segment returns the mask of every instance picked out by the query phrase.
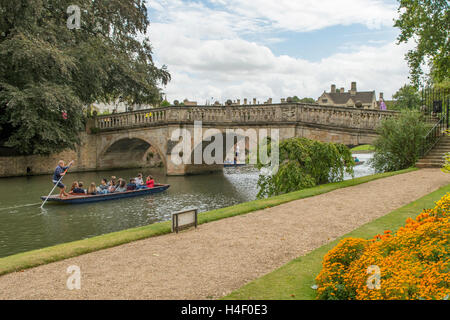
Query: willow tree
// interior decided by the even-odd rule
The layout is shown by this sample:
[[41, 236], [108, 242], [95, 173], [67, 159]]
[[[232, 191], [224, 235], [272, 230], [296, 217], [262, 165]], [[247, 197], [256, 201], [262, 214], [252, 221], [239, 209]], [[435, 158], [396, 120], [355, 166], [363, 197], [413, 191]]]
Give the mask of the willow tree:
[[[353, 175], [353, 168], [355, 164], [350, 150], [347, 146], [337, 143], [325, 143], [304, 138], [290, 138], [279, 143], [279, 167], [277, 172], [269, 174], [260, 174], [258, 182], [259, 190], [258, 197], [272, 196], [295, 191], [326, 183], [342, 181], [345, 173]], [[267, 149], [266, 153], [270, 154], [271, 146], [270, 142], [264, 142], [263, 148]], [[258, 166], [261, 170], [264, 166], [259, 164]]]
[[[11, 147], [22, 154], [47, 154], [75, 147], [78, 142], [78, 132], [83, 126], [83, 108], [96, 101], [107, 102], [120, 98], [130, 104], [152, 103], [160, 101], [160, 86], [170, 81], [170, 76], [165, 66], [159, 68], [153, 63], [151, 47], [147, 32], [149, 23], [144, 0], [0, 0], [0, 145]], [[79, 11], [73, 10], [75, 4]], [[79, 21], [78, 27], [75, 22]]]

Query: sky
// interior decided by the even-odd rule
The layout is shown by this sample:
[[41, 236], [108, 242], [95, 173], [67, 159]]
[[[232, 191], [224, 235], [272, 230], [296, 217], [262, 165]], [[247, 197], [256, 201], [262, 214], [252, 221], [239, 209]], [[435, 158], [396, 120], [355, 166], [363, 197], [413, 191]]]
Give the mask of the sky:
[[394, 19], [398, 16], [396, 0], [176, 0], [146, 0], [150, 23], [148, 33], [153, 49], [153, 59], [158, 66], [166, 65], [172, 77], [171, 82], [163, 88], [168, 101], [188, 99], [203, 104], [210, 102], [249, 98], [264, 102], [270, 97], [276, 102], [289, 96], [318, 98], [325, 90], [329, 93], [331, 84], [350, 90], [351, 81], [356, 81], [358, 91], [376, 91], [377, 96], [383, 91], [385, 99], [390, 99], [395, 92], [408, 81], [409, 70], [403, 55], [410, 49], [410, 44], [397, 45], [398, 29], [393, 27]]

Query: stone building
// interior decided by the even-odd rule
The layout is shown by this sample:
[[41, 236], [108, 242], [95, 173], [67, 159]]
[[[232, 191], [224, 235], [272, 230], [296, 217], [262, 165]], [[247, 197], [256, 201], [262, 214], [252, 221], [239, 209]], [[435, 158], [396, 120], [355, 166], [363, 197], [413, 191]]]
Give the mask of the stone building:
[[188, 99], [184, 99], [183, 104], [186, 106], [197, 106], [197, 102], [195, 101], [189, 101]]
[[323, 106], [333, 106], [352, 107], [356, 107], [366, 109], [378, 109], [378, 103], [377, 103], [375, 91], [357, 91], [357, 86], [356, 82], [351, 82], [351, 88], [347, 93], [343, 87], [337, 90], [335, 84], [331, 85], [331, 91], [329, 92], [324, 91], [324, 93], [318, 98], [317, 103]]

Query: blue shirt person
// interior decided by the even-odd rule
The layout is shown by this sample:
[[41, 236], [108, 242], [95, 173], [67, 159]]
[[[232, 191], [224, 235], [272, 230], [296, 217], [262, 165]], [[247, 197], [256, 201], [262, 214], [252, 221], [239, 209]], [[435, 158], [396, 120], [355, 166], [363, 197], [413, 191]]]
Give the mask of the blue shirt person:
[[61, 199], [64, 196], [68, 196], [68, 193], [65, 192], [65, 185], [60, 181], [59, 180], [65, 175], [65, 171], [75, 162], [72, 160], [67, 167], [65, 164], [63, 160], [59, 160], [58, 165], [55, 169], [52, 180], [53, 184], [57, 185], [60, 189], [60, 193], [59, 195]]

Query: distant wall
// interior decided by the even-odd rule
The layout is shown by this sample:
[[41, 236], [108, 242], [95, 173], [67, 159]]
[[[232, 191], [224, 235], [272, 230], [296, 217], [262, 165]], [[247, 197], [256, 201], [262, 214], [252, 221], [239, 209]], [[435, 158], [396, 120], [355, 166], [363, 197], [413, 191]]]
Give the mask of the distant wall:
[[[75, 163], [71, 168], [71, 172], [79, 172], [101, 170], [127, 168], [150, 167], [158, 167], [163, 166], [163, 162], [159, 153], [152, 145], [143, 152], [139, 159], [134, 158], [132, 153], [116, 154], [115, 158], [113, 153], [110, 159], [105, 159], [105, 163], [102, 163], [103, 159], [99, 158], [100, 157], [98, 149], [101, 147], [102, 141], [99, 135], [92, 135], [84, 132], [80, 134], [81, 142], [80, 146], [75, 150], [66, 150], [62, 152], [48, 156], [41, 156], [37, 155], [27, 156], [0, 156], [0, 177], [7, 177], [48, 174], [52, 174], [59, 160], [63, 160], [67, 162], [74, 159]], [[117, 163], [110, 163], [115, 159]]]
[[62, 159], [66, 161], [75, 160], [75, 163], [71, 169], [73, 171], [86, 171], [95, 170], [96, 166], [96, 140], [94, 136], [85, 133], [81, 133], [81, 145], [76, 151], [72, 150], [66, 150], [57, 154], [46, 156], [35, 155], [29, 156], [16, 156], [0, 157], [0, 177], [22, 176], [27, 175], [48, 174], [53, 173], [58, 161]]

